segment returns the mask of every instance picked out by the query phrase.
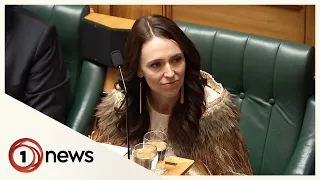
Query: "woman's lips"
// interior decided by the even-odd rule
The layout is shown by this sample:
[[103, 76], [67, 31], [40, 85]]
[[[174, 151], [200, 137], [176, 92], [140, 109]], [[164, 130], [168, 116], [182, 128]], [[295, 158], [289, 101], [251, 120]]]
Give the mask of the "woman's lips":
[[168, 83], [164, 83], [163, 85], [170, 85], [178, 82], [178, 79], [177, 81], [173, 81]]
[[174, 89], [177, 87], [179, 81], [177, 81], [179, 80], [167, 83], [161, 84], [167, 89], [171, 89], [169, 90]]

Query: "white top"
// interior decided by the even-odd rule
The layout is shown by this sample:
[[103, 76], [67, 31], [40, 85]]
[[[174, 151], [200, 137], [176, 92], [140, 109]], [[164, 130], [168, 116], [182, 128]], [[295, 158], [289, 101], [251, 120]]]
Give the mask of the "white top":
[[[148, 103], [149, 107], [150, 125], [150, 130], [159, 130], [164, 132], [167, 133], [167, 130], [169, 118], [170, 115], [166, 114], [162, 114], [154, 110], [149, 103], [149, 100]], [[205, 97], [206, 103], [209, 103], [213, 101], [217, 98], [218, 98], [220, 94], [214, 90], [209, 87], [206, 86], [204, 89], [205, 93]], [[175, 156], [171, 149], [169, 148], [167, 155], [168, 156]]]

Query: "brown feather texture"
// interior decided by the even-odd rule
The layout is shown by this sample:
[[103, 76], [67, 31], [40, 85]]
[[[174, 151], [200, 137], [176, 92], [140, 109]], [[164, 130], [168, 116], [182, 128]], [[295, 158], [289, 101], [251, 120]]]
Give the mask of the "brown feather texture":
[[[189, 175], [201, 175], [205, 174], [214, 175], [251, 175], [252, 171], [248, 156], [248, 150], [239, 127], [240, 111], [235, 105], [229, 92], [213, 79], [211, 75], [203, 71], [201, 71], [202, 76], [208, 79], [208, 86], [220, 94], [218, 98], [211, 102], [206, 104], [206, 108], [200, 120], [199, 130], [199, 134], [195, 142], [188, 143], [188, 145], [182, 143], [177, 140], [171, 142], [168, 136], [170, 146], [177, 156], [195, 160], [193, 167], [186, 173]], [[96, 117], [98, 118], [98, 122], [96, 131], [98, 135], [95, 140], [99, 142], [107, 143], [124, 146], [126, 142], [126, 136], [117, 129], [117, 123], [118, 119], [115, 112], [115, 107], [119, 107], [125, 96], [119, 91], [114, 89], [109, 92], [107, 96], [103, 98], [101, 102], [97, 107]], [[132, 146], [138, 142], [131, 142]]]

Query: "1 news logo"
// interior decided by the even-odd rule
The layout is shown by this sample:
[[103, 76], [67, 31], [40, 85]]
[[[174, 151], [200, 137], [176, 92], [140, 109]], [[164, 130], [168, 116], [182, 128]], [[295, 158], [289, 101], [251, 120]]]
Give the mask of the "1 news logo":
[[[24, 173], [31, 172], [35, 170], [41, 165], [43, 158], [43, 151], [39, 143], [32, 139], [28, 138], [23, 138], [14, 142], [11, 146], [9, 150], [9, 160], [11, 164], [17, 171], [24, 172]], [[32, 161], [26, 166], [20, 165], [21, 163], [18, 164], [21, 160], [22, 164], [27, 163], [26, 162], [26, 152], [27, 152], [25, 148], [30, 149], [28, 150], [32, 151], [33, 156], [32, 157]], [[20, 161], [18, 159], [20, 158], [14, 158], [14, 154], [17, 149], [21, 148], [22, 147], [26, 147], [22, 150], [20, 152], [21, 157]]]
[[44, 152], [42, 148], [38, 142], [30, 138], [23, 138], [14, 142], [11, 146], [9, 150], [9, 160], [12, 167], [18, 171], [25, 173], [31, 172], [37, 169], [42, 164], [45, 153], [45, 163], [57, 163], [57, 161], [61, 163], [65, 163], [71, 160], [72, 163], [78, 162], [81, 163], [84, 156], [84, 162], [89, 163], [93, 162], [94, 160], [92, 151], [81, 151], [80, 153], [77, 151], [71, 152], [73, 151], [65, 151], [63, 150], [58, 152], [50, 150]]

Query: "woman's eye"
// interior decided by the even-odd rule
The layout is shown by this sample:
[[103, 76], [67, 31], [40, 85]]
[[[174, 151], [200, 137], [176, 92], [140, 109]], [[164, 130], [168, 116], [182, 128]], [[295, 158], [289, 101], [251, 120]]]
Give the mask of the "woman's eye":
[[155, 63], [151, 64], [152, 69], [153, 68], [156, 68], [160, 66], [160, 63]]
[[176, 63], [180, 62], [181, 58], [180, 55], [179, 57], [176, 57], [172, 60]]

